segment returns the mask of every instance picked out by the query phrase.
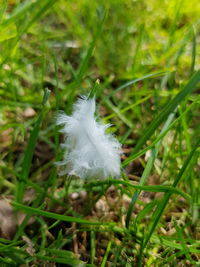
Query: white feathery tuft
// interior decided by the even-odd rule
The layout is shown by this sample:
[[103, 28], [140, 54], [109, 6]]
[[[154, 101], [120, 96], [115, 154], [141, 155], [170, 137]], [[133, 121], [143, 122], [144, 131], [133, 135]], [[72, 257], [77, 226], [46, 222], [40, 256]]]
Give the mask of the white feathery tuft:
[[64, 166], [64, 170], [62, 174], [76, 175], [82, 178], [108, 178], [109, 176], [116, 177], [120, 176], [120, 155], [122, 152], [120, 143], [111, 135], [104, 132], [110, 125], [104, 125], [96, 121], [95, 112], [95, 98], [88, 99], [85, 97], [76, 102], [73, 107], [73, 112], [70, 117], [63, 113], [58, 114], [57, 119], [57, 125], [63, 125], [61, 132], [64, 132], [65, 143], [61, 145], [65, 148], [64, 160], [62, 162], [58, 162], [57, 165]]

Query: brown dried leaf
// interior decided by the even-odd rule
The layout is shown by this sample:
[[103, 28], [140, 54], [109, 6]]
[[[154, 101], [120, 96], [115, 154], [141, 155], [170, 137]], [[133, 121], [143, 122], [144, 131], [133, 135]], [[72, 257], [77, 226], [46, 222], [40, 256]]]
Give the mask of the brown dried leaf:
[[3, 199], [1, 199], [0, 202], [0, 236], [7, 239], [11, 239], [13, 236], [15, 234], [17, 225], [15, 215], [14, 215], [12, 206], [9, 203], [9, 202]]

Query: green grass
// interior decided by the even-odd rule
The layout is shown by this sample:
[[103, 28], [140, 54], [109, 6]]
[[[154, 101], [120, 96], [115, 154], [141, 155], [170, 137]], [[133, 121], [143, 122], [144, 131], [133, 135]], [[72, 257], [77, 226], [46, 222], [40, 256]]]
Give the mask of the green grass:
[[[39, 0], [33, 1], [12, 0], [1, 0], [0, 8], [0, 97], [0, 266], [46, 266], [51, 263], [60, 266], [200, 266], [199, 242], [200, 176], [199, 170], [200, 138], [199, 114], [200, 96], [199, 43], [199, 19], [200, 5], [199, 1], [174, 0], [164, 1], [157, 0], [141, 1], [122, 0], [98, 1], [89, 1]], [[58, 171], [54, 163], [62, 158], [62, 151], [59, 145], [63, 139], [55, 125], [55, 115], [58, 110], [64, 110], [68, 115], [72, 110], [72, 106], [79, 94], [87, 94], [96, 92], [97, 104], [97, 112], [101, 117], [103, 122], [112, 124], [111, 131], [123, 145], [121, 179], [93, 180], [83, 181], [75, 177], [58, 176]]]

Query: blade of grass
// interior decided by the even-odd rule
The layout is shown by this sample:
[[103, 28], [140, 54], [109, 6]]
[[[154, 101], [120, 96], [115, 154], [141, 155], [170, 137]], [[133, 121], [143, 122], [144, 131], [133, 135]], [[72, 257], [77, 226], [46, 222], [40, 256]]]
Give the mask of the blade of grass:
[[[159, 245], [164, 245], [171, 248], [176, 249], [181, 251], [182, 247], [182, 245], [177, 242], [172, 238], [172, 240], [168, 240], [166, 237], [160, 236], [153, 234], [151, 238], [152, 238], [152, 241]], [[196, 247], [194, 246], [188, 246], [188, 251], [189, 249], [190, 253], [199, 253], [198, 247], [199, 245], [197, 242]]]
[[70, 216], [63, 215], [51, 212], [46, 212], [48, 211], [41, 210], [38, 208], [33, 208], [13, 201], [12, 200], [11, 205], [18, 209], [22, 210], [28, 214], [43, 216], [49, 218], [51, 218], [57, 220], [69, 222], [74, 222], [82, 224], [95, 225], [100, 225], [111, 226], [115, 224], [116, 223], [109, 223], [111, 222], [106, 223], [102, 222], [95, 222], [83, 219]]
[[152, 201], [151, 202], [146, 204], [145, 206], [140, 212], [135, 219], [135, 221], [134, 225], [141, 223], [142, 220], [146, 215], [147, 214], [151, 211], [152, 211], [154, 207], [158, 204], [158, 202], [156, 199]]
[[93, 39], [89, 46], [85, 55], [81, 62], [79, 67], [77, 71], [76, 72], [70, 62], [68, 62], [68, 65], [71, 71], [75, 81], [74, 81], [68, 86], [71, 90], [71, 92], [69, 96], [68, 97], [68, 101], [72, 103], [73, 102], [74, 94], [75, 96], [77, 86], [83, 89], [81, 85], [81, 83], [82, 79], [87, 72], [87, 71], [89, 67], [89, 63], [92, 56], [97, 42], [102, 32], [104, 23], [107, 15], [106, 11], [101, 18]]
[[[146, 237], [144, 245], [144, 249], [146, 247], [161, 217], [168, 202], [170, 198], [171, 194], [170, 192], [167, 192], [163, 198], [163, 200], [157, 208], [154, 214], [153, 221], [152, 219], [152, 223], [149, 228], [151, 228], [150, 229]], [[185, 161], [174, 182], [173, 185], [174, 189], [175, 188], [184, 174], [188, 166], [196, 151], [200, 144], [200, 136], [197, 140], [197, 141], [192, 150]]]
[[168, 131], [174, 127], [174, 126], [182, 117], [183, 116], [193, 108], [195, 104], [199, 102], [200, 98], [200, 96], [195, 99], [195, 100], [182, 114], [171, 123], [169, 127], [158, 136], [152, 143], [152, 144], [145, 148], [139, 152], [134, 153], [134, 151], [122, 164], [123, 167], [127, 166], [128, 164], [137, 158], [143, 155], [149, 150], [155, 146], [167, 133]]
[[191, 197], [187, 194], [178, 189], [171, 186], [166, 186], [168, 185], [163, 186], [157, 185], [156, 186], [152, 185], [146, 186], [142, 185], [138, 185], [132, 184], [126, 181], [122, 180], [109, 179], [109, 180], [94, 182], [90, 182], [90, 183], [85, 185], [85, 187], [90, 189], [93, 187], [98, 187], [104, 185], [123, 185], [134, 188], [135, 189], [142, 190], [150, 192], [169, 192], [183, 196], [186, 199], [190, 201], [191, 199]]
[[138, 59], [140, 55], [140, 51], [142, 50], [141, 48], [144, 34], [144, 30], [145, 26], [144, 23], [142, 23], [139, 28], [139, 30], [136, 46], [135, 52], [133, 60], [132, 68], [131, 72], [134, 73], [137, 69], [137, 65], [138, 67], [137, 61], [139, 61]]
[[7, 0], [3, 0], [3, 3], [1, 3], [0, 10], [0, 23], [6, 10], [8, 2], [7, 4]]
[[30, 136], [27, 147], [24, 154], [24, 159], [22, 165], [22, 170], [20, 176], [19, 181], [17, 185], [16, 192], [16, 201], [18, 202], [22, 202], [25, 188], [28, 178], [31, 166], [32, 159], [33, 157], [34, 151], [39, 133], [40, 126], [44, 117], [45, 111], [45, 106], [47, 102], [50, 92], [47, 88], [44, 93], [43, 101], [42, 106], [43, 106], [40, 114], [38, 118], [30, 135]]
[[[24, 16], [24, 14], [32, 8], [34, 4], [34, 1], [33, 1], [28, 0], [24, 2], [19, 5], [17, 5], [17, 8], [12, 12], [10, 16], [1, 23], [2, 26], [6, 26], [12, 23], [13, 23], [17, 22], [20, 18]], [[5, 2], [7, 2], [6, 0]]]
[[142, 237], [140, 243], [140, 248], [139, 252], [138, 259], [137, 263], [138, 267], [142, 267], [143, 266], [142, 262], [143, 258], [142, 255], [143, 257], [143, 248], [144, 244], [145, 234], [144, 228], [143, 226], [141, 233], [142, 231]]
[[9, 248], [20, 245], [21, 244], [25, 242], [21, 241], [18, 241], [16, 242], [12, 242], [12, 243], [7, 245], [3, 244], [0, 244], [0, 252], [3, 252], [5, 250], [9, 250]]
[[82, 261], [76, 258], [75, 254], [73, 252], [61, 249], [58, 249], [46, 248], [45, 251], [46, 252], [50, 254], [52, 254], [50, 255], [57, 258], [57, 259], [59, 258], [66, 261], [64, 262], [68, 264], [69, 264], [73, 266], [75, 266], [83, 264], [85, 265], [86, 264]]
[[165, 52], [170, 48], [174, 40], [175, 33], [177, 28], [178, 23], [177, 22], [181, 13], [180, 11], [182, 7], [182, 0], [177, 0], [176, 2], [175, 0], [174, 12], [173, 17], [174, 15], [174, 18], [170, 26], [169, 31], [169, 38], [168, 43], [167, 43]]
[[111, 101], [107, 99], [106, 101], [105, 99], [105, 104], [121, 119], [129, 128], [133, 128], [133, 124], [127, 117], [123, 115], [121, 111], [114, 105], [113, 105]]
[[[139, 185], [141, 185], [143, 186], [146, 182], [152, 169], [160, 147], [162, 139], [160, 139], [160, 141], [156, 144], [154, 148], [152, 149], [150, 158], [149, 158], [140, 180]], [[133, 212], [134, 206], [136, 202], [141, 191], [136, 190], [134, 194], [131, 202], [128, 209], [126, 220], [126, 226], [128, 229], [130, 221], [132, 212]], [[167, 129], [168, 129], [173, 120], [175, 116], [175, 113], [171, 113], [168, 118], [162, 129], [160, 134], [161, 134]]]
[[91, 251], [91, 255], [90, 257], [91, 259], [90, 260], [92, 265], [94, 262], [96, 251], [96, 245], [95, 238], [96, 240], [96, 235], [94, 231], [91, 231], [90, 235], [90, 239]]
[[193, 75], [195, 67], [196, 55], [196, 41], [197, 43], [196, 39], [196, 35], [194, 31], [194, 28], [192, 28], [192, 48], [191, 53], [192, 51], [191, 56], [191, 62], [190, 75]]
[[133, 154], [139, 151], [140, 149], [152, 135], [162, 122], [166, 119], [168, 115], [176, 109], [176, 108], [185, 98], [187, 96], [191, 93], [196, 89], [196, 85], [199, 83], [200, 79], [200, 70], [198, 70], [192, 77], [183, 89], [175, 96], [173, 100], [168, 103], [160, 113], [153, 121], [145, 131], [144, 134], [139, 140], [136, 146], [135, 147]]
[[74, 259], [74, 260], [70, 258], [71, 259], [67, 258], [63, 258], [57, 257], [57, 258], [53, 256], [49, 257], [51, 256], [45, 256], [36, 254], [35, 257], [35, 258], [45, 260], [45, 262], [53, 262], [67, 265], [74, 266], [82, 266], [95, 267], [95, 265], [87, 264], [86, 264], [83, 262], [79, 260]]
[[107, 247], [106, 252], [104, 256], [103, 260], [101, 264], [101, 267], [105, 267], [107, 262], [107, 259], [111, 249], [112, 243], [112, 241], [109, 241]]
[[18, 42], [22, 35], [30, 28], [32, 24], [38, 20], [38, 18], [41, 18], [44, 13], [51, 7], [55, 4], [56, 0], [44, 0], [42, 3], [42, 5], [40, 1], [34, 2], [34, 6], [36, 10], [33, 14], [29, 21], [27, 23], [26, 22], [22, 28], [20, 28], [20, 29], [18, 37], [16, 41]]
[[[13, 262], [12, 260], [8, 258], [4, 258], [0, 257], [0, 263], [2, 263], [2, 266], [16, 266], [13, 264], [16, 264], [14, 260]], [[8, 265], [3, 265], [4, 263]]]
[[180, 251], [184, 252], [184, 254], [188, 261], [194, 264], [194, 262], [191, 257], [190, 254], [188, 247], [185, 240], [184, 241], [183, 232], [182, 230], [178, 225], [176, 221], [174, 222], [175, 224], [175, 226], [178, 237], [180, 239], [180, 243], [182, 247], [182, 250]]
[[18, 26], [17, 33], [18, 33], [16, 37], [11, 44], [10, 49], [8, 54], [6, 54], [4, 59], [2, 62], [3, 65], [12, 55], [14, 57], [15, 52], [18, 44], [23, 34], [27, 32], [30, 27], [39, 19], [37, 18], [41, 18], [48, 9], [54, 4], [55, 4], [56, 0], [44, 0], [43, 2], [41, 1], [32, 2], [28, 1], [23, 4], [17, 10], [15, 14], [15, 11], [12, 17], [3, 23], [3, 26], [12, 22], [10, 21], [16, 21], [22, 16], [27, 15], [28, 10], [29, 11], [31, 12], [31, 16], [28, 16], [28, 19], [26, 18], [23, 23], [16, 23]]
[[[153, 96], [151, 94], [147, 96], [128, 106], [120, 110], [120, 113], [123, 113], [131, 109], [132, 109], [140, 104], [144, 102]], [[104, 117], [103, 120], [105, 120], [105, 121], [114, 117], [116, 115], [113, 113], [109, 115]]]
[[145, 75], [139, 78], [134, 79], [120, 86], [114, 90], [110, 92], [112, 93], [109, 94], [109, 98], [110, 97], [116, 93], [116, 92], [121, 91], [121, 90], [130, 86], [140, 81], [142, 81], [149, 78], [155, 78], [163, 75], [166, 74], [167, 71], [162, 71], [158, 72]]
[[77, 72], [77, 78], [78, 78], [80, 82], [83, 76], [87, 71], [89, 65], [89, 61], [92, 55], [97, 41], [100, 36], [103, 29], [103, 27], [107, 14], [106, 12], [105, 12], [100, 20], [98, 27], [97, 25], [97, 30], [94, 37], [84, 58], [81, 63]]

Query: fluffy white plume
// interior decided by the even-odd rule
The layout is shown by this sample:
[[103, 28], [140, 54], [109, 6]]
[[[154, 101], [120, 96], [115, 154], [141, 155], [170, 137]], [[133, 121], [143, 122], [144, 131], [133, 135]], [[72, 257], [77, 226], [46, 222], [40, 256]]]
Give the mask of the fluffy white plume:
[[110, 125], [104, 125], [96, 121], [95, 114], [95, 98], [89, 99], [86, 98], [80, 99], [73, 105], [73, 112], [71, 116], [68, 116], [63, 113], [60, 113], [57, 118], [57, 125], [63, 125], [61, 132], [63, 132], [65, 137], [65, 143], [61, 145], [65, 148], [64, 161], [56, 163], [59, 165], [64, 166], [63, 174], [69, 173], [71, 175], [75, 175], [84, 178], [106, 178], [110, 176], [117, 177], [120, 175], [120, 162], [121, 146], [117, 140], [111, 135], [105, 133], [105, 131]]

